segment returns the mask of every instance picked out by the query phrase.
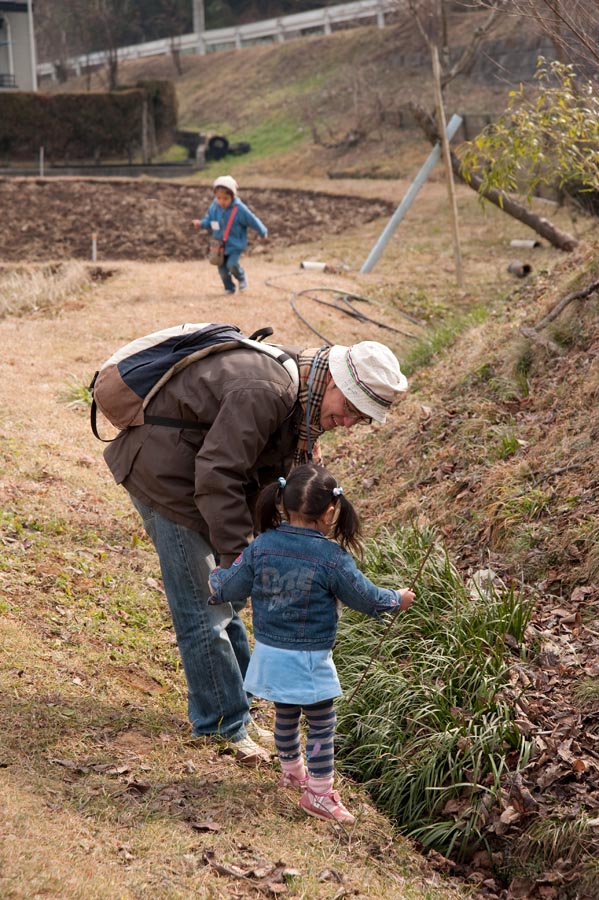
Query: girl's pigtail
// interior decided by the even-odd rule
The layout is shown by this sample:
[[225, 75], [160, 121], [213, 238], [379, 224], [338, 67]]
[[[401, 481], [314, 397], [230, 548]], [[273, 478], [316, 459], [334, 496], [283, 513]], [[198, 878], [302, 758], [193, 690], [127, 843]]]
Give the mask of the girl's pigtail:
[[341, 492], [337, 499], [337, 503], [339, 512], [334, 525], [333, 536], [344, 550], [351, 551], [358, 556], [362, 556], [361, 531], [361, 525], [358, 515], [350, 501], [349, 502]]
[[278, 482], [275, 482], [266, 486], [261, 492], [257, 500], [255, 516], [257, 530], [261, 533], [277, 527], [281, 524], [282, 519], [279, 507], [281, 500], [281, 488]]

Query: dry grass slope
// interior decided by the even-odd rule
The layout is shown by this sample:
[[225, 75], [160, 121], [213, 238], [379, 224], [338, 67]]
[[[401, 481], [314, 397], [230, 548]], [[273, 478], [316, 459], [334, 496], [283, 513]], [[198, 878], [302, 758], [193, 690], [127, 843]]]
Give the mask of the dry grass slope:
[[[467, 290], [456, 289], [445, 187], [437, 170], [371, 276], [359, 275], [359, 267], [387, 218], [348, 222], [340, 234], [314, 228], [248, 259], [250, 293], [227, 301], [226, 309], [214, 274], [202, 260], [147, 262], [102, 256], [94, 268], [48, 251], [44, 263], [27, 263], [27, 230], [22, 231], [22, 258], [0, 270], [0, 730], [0, 894], [8, 900], [154, 898], [290, 896], [331, 900], [345, 896], [415, 900], [508, 896], [498, 874], [512, 880], [510, 898], [565, 900], [594, 894], [580, 879], [580, 859], [596, 851], [592, 829], [599, 798], [596, 742], [599, 611], [597, 485], [599, 420], [599, 312], [596, 294], [572, 304], [532, 341], [521, 330], [539, 323], [559, 299], [597, 279], [597, 223], [549, 207], [556, 223], [575, 231], [581, 242], [577, 253], [564, 256], [545, 246], [531, 252], [532, 276], [518, 283], [507, 272], [511, 238], [523, 235], [498, 209], [483, 213], [471, 191], [457, 190]], [[396, 834], [359, 785], [344, 783], [344, 795], [359, 815], [351, 833], [299, 815], [295, 798], [276, 789], [276, 770], [241, 772], [228, 756], [189, 740], [183, 682], [154, 555], [122, 494], [111, 482], [87, 423], [84, 387], [99, 362], [132, 336], [178, 322], [226, 317], [248, 330], [271, 323], [278, 339], [311, 346], [321, 341], [290, 310], [295, 296], [311, 323], [342, 344], [365, 338], [388, 340], [410, 371], [411, 391], [385, 426], [332, 437], [326, 444], [327, 458], [360, 508], [369, 534], [412, 520], [435, 529], [464, 574], [488, 564], [536, 602], [525, 659], [514, 661], [511, 701], [517, 705], [519, 727], [535, 742], [536, 756], [518, 784], [506, 785], [504, 818], [492, 837], [495, 855], [467, 869], [432, 856], [425, 861]], [[226, 124], [240, 138], [258, 114], [250, 101], [305, 63], [304, 80], [316, 75], [329, 43], [316, 39], [280, 51], [256, 47], [240, 60], [238, 112], [212, 101], [217, 66], [230, 73], [232, 56], [186, 61], [180, 94], [185, 124]], [[253, 205], [268, 224], [269, 207], [258, 191], [291, 172], [302, 178], [340, 167], [395, 175], [407, 164], [391, 128], [358, 150], [342, 154], [307, 145], [282, 147], [278, 161], [240, 158], [238, 171], [257, 193]], [[374, 318], [406, 331], [405, 311], [418, 320], [420, 340], [358, 322], [307, 297], [331, 299], [321, 288], [367, 296]], [[380, 60], [388, 35], [369, 30], [335, 37], [335, 54], [368, 46], [368, 59]], [[346, 182], [339, 191], [399, 202], [410, 181]], [[346, 265], [346, 274], [312, 276], [298, 268], [309, 257]], [[171, 74], [165, 61], [132, 65], [130, 76]], [[336, 181], [308, 182], [335, 207]], [[241, 93], [255, 71], [263, 78], [263, 92]], [[274, 115], [289, 98], [269, 95]], [[420, 142], [414, 152], [419, 165], [429, 149]], [[455, 881], [436, 874], [436, 866], [461, 877]], [[336, 134], [345, 134], [350, 119], [335, 123]]]

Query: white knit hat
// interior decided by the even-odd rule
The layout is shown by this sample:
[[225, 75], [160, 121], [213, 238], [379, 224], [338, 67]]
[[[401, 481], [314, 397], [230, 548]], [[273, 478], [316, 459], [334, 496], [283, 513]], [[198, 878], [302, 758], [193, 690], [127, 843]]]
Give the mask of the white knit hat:
[[213, 190], [220, 187], [228, 190], [235, 196], [237, 195], [238, 187], [237, 183], [233, 177], [228, 175], [227, 175], [217, 177], [213, 184]]
[[397, 394], [406, 391], [408, 386], [407, 380], [401, 372], [399, 362], [393, 353], [386, 345], [372, 341], [363, 341], [349, 347], [338, 345], [331, 347], [329, 357], [329, 369], [334, 382], [348, 400], [364, 415], [382, 423], [386, 422], [386, 415]]

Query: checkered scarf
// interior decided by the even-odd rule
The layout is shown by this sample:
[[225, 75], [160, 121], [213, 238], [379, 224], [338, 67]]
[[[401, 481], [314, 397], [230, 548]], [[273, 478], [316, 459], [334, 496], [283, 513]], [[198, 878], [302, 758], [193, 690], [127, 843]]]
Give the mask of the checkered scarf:
[[[321, 405], [327, 381], [329, 353], [329, 347], [305, 349], [301, 352], [298, 359], [300, 382], [298, 397], [302, 412], [302, 416], [299, 426], [299, 436], [294, 458], [294, 465], [299, 465], [310, 462], [318, 463], [322, 462], [319, 437], [323, 432], [320, 423]], [[308, 398], [310, 392], [310, 439], [312, 446], [312, 460], [308, 454], [308, 434], [306, 426], [306, 417]], [[307, 390], [311, 379], [311, 390]]]

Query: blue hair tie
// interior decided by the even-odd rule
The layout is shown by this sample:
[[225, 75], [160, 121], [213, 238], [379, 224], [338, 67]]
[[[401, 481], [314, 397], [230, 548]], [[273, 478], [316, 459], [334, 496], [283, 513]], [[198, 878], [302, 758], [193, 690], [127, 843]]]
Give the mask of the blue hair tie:
[[284, 489], [287, 483], [286, 479], [283, 477], [279, 477], [278, 480], [279, 487], [281, 491]]
[[339, 486], [336, 486], [332, 491], [333, 496], [338, 497], [342, 495], [343, 493], [343, 488]]

